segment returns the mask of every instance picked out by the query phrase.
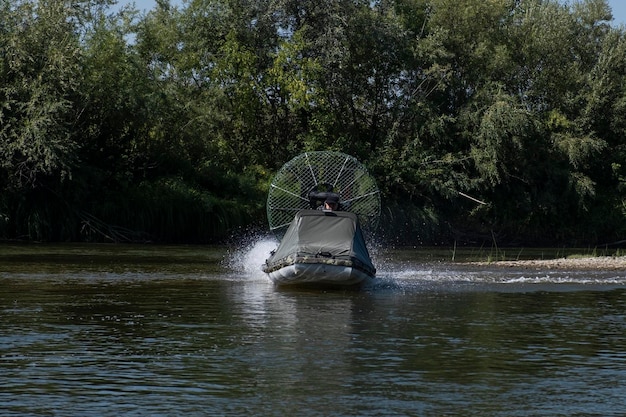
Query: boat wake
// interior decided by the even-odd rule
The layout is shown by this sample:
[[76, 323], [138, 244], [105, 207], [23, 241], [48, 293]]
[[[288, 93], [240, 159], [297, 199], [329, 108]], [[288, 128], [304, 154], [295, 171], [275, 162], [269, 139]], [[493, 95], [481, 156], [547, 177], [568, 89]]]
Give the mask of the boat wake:
[[[527, 291], [537, 291], [545, 289], [563, 291], [594, 289], [608, 289], [618, 287], [626, 287], [626, 271], [614, 270], [541, 270], [531, 271], [521, 268], [469, 267], [449, 262], [426, 263], [398, 261], [380, 256], [385, 251], [380, 248], [375, 248], [374, 264], [379, 268], [373, 283], [364, 289], [368, 291], [401, 290], [431, 291], [450, 290]], [[261, 268], [271, 251], [276, 249], [279, 242], [271, 236], [255, 236], [241, 243], [238, 248], [230, 253], [226, 261], [226, 267], [232, 271], [232, 279], [241, 280], [271, 282]]]
[[377, 287], [389, 287], [392, 283], [403, 289], [442, 290], [477, 290], [500, 291], [538, 291], [542, 290], [559, 291], [610, 289], [626, 286], [626, 271], [586, 270], [582, 271], [572, 270], [562, 270], [530, 271], [522, 269], [506, 269], [485, 267], [481, 269], [473, 269], [463, 268], [451, 263], [440, 263], [433, 265], [427, 264], [422, 266], [416, 265], [380, 270], [377, 276], [383, 284]]

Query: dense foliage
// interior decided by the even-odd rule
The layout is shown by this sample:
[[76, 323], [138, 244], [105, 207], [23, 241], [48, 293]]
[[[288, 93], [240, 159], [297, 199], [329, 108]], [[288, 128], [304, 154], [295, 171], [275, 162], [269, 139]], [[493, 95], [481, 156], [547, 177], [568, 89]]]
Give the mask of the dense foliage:
[[177, 9], [164, 0], [144, 15], [128, 7], [113, 13], [110, 0], [0, 0], [0, 238], [54, 241], [108, 241], [208, 242], [221, 240], [238, 228], [265, 227], [264, 201], [271, 176], [292, 157], [307, 150], [337, 150], [356, 156], [376, 176], [384, 196], [385, 237], [400, 243], [497, 242], [501, 244], [604, 244], [622, 240], [626, 234], [626, 47], [624, 27], [611, 27], [611, 12], [605, 0], [587, 0], [571, 3], [547, 0], [190, 0]]

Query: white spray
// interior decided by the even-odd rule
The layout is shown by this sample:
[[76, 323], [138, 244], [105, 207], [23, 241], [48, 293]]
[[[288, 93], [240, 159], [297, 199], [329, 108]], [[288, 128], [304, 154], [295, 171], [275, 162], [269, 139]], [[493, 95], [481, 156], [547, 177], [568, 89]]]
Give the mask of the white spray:
[[231, 269], [249, 278], [266, 277], [261, 268], [265, 261], [270, 255], [271, 251], [277, 249], [278, 243], [276, 239], [268, 236], [256, 236], [249, 239], [248, 243], [242, 242], [229, 256], [227, 262], [227, 266]]

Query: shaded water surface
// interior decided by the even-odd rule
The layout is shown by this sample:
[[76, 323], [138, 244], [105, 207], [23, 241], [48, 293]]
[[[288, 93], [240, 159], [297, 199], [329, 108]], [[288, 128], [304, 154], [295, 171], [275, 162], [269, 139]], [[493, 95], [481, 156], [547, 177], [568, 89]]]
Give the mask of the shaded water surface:
[[95, 245], [91, 246], [0, 246], [0, 416], [289, 416], [625, 416], [626, 412], [626, 271], [548, 271], [480, 268], [423, 258], [417, 251], [388, 251], [378, 263], [380, 280], [375, 286], [357, 292], [289, 291], [275, 289], [258, 270], [266, 244], [236, 254], [219, 247], [156, 247]]

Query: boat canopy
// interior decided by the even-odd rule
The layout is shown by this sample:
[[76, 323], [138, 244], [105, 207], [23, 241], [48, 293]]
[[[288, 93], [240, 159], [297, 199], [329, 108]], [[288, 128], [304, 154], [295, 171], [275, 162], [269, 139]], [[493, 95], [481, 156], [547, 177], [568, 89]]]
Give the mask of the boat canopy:
[[359, 225], [358, 218], [354, 213], [339, 211], [302, 210], [296, 213], [279, 246], [267, 261], [265, 268], [266, 272], [277, 269], [285, 265], [297, 262], [311, 263], [318, 262], [341, 265], [350, 265], [375, 275], [375, 269], [371, 261], [362, 231]]

